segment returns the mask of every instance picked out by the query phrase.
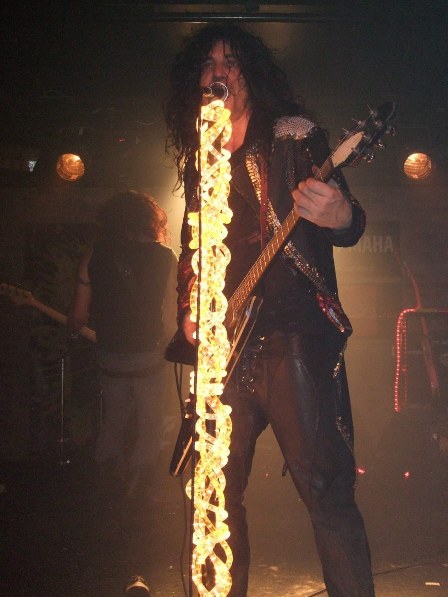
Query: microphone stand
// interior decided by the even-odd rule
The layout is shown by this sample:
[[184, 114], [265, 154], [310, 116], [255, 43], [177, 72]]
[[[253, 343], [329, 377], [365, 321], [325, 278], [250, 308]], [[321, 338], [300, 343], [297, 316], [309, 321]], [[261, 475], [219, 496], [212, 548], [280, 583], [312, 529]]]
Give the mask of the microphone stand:
[[65, 378], [66, 358], [67, 350], [62, 348], [60, 356], [60, 374], [61, 378], [60, 399], [60, 424], [59, 447], [59, 464], [61, 467], [67, 465], [70, 461], [65, 459], [65, 452], [64, 448], [65, 438]]

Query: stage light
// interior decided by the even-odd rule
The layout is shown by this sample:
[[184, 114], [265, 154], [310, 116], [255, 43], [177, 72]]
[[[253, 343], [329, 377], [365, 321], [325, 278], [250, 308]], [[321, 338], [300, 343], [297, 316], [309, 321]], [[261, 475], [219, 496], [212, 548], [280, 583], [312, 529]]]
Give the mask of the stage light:
[[413, 180], [422, 180], [427, 178], [430, 174], [432, 170], [432, 163], [430, 157], [425, 153], [420, 152], [416, 152], [411, 154], [405, 159], [403, 167], [404, 172], [407, 177]]
[[132, 577], [129, 585], [127, 586], [125, 591], [127, 595], [134, 597], [140, 596], [140, 597], [144, 596], [149, 597], [150, 593], [149, 586], [148, 588], [147, 581], [141, 575]]
[[85, 174], [85, 166], [83, 160], [79, 155], [72, 153], [63, 153], [58, 157], [56, 165], [56, 172], [61, 179], [71, 182], [79, 180]]

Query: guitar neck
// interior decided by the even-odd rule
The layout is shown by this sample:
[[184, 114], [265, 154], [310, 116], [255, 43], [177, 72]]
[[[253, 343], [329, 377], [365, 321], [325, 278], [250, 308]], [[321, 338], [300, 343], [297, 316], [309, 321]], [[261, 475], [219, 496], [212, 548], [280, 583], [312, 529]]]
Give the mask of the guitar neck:
[[[67, 325], [67, 316], [60, 312], [42, 303], [33, 297], [30, 301], [31, 305], [36, 308], [56, 321], [64, 325]], [[87, 339], [92, 342], [96, 342], [96, 333], [94, 329], [84, 326], [79, 330], [79, 334]]]
[[[284, 245], [301, 217], [292, 209], [268, 243], [240, 284], [232, 296], [229, 301], [229, 311], [238, 312], [245, 303], [266, 271], [272, 261]], [[334, 172], [334, 167], [330, 157], [328, 158], [315, 175], [315, 178], [323, 182], [328, 181]]]
[[67, 316], [60, 312], [42, 303], [33, 297], [32, 301], [32, 306], [36, 308], [40, 311], [49, 316], [49, 317], [62, 324], [65, 325], [67, 324]]
[[292, 209], [276, 233], [269, 241], [264, 249], [229, 300], [229, 309], [238, 312], [251, 294], [272, 261], [284, 244], [297, 223], [299, 218], [294, 209]]

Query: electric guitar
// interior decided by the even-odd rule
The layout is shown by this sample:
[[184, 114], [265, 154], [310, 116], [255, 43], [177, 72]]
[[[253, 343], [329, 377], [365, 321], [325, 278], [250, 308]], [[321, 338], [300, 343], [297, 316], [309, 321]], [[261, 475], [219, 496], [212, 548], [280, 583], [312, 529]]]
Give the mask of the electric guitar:
[[[5, 294], [15, 303], [19, 305], [28, 305], [36, 308], [61, 324], [66, 325], [67, 323], [67, 316], [37, 300], [32, 293], [21, 288], [4, 283], [0, 283], [0, 294]], [[84, 326], [79, 330], [79, 334], [92, 342], [96, 342], [96, 332], [91, 328]]]
[[[293, 208], [265, 247], [228, 302], [225, 325], [227, 329], [231, 346], [226, 367], [227, 374], [225, 384], [229, 380], [240, 355], [255, 324], [258, 313], [262, 303], [262, 298], [256, 294], [256, 287], [275, 257], [283, 247], [300, 219]], [[385, 133], [395, 133], [392, 124], [397, 108], [395, 102], [387, 102], [371, 112], [366, 120], [359, 122], [352, 130], [348, 131], [315, 175], [316, 179], [327, 182], [337, 170], [343, 167], [358, 165], [362, 159], [371, 161], [373, 157], [373, 147], [383, 147], [380, 138]], [[181, 428], [175, 446], [169, 470], [171, 475], [178, 476], [182, 474], [190, 460], [193, 442], [195, 418], [194, 409], [194, 397], [190, 395], [185, 404]], [[329, 319], [337, 323], [341, 333], [347, 337], [351, 334], [352, 328], [337, 298], [328, 294], [321, 288], [316, 288], [318, 301]], [[195, 365], [195, 350], [179, 330], [168, 345], [164, 355], [167, 360], [184, 364]]]

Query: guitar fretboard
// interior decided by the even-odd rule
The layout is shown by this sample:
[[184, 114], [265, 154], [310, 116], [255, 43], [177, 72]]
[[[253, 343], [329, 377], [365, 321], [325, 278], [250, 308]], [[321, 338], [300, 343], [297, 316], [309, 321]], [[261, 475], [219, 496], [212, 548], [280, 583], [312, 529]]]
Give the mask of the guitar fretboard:
[[[240, 284], [230, 299], [228, 305], [228, 310], [232, 313], [238, 313], [243, 306], [272, 261], [286, 242], [300, 218], [293, 208], [268, 243]], [[324, 163], [315, 175], [316, 179], [324, 182], [328, 181], [334, 170], [333, 163], [329, 157]]]
[[268, 243], [263, 251], [257, 259], [236, 290], [229, 301], [228, 309], [234, 312], [238, 312], [252, 293], [255, 287], [272, 261], [286, 241], [299, 219], [299, 217], [293, 208], [288, 215], [274, 236]]

